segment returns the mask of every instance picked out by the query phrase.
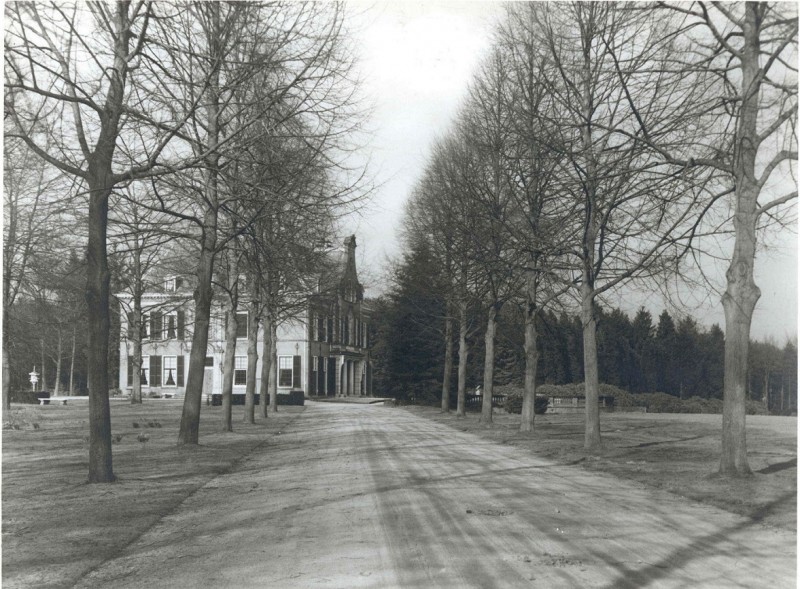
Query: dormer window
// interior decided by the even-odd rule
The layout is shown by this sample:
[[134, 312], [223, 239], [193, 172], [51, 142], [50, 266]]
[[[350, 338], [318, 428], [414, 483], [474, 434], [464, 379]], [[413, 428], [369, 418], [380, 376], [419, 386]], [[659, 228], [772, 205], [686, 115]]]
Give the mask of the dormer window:
[[166, 279], [164, 283], [164, 288], [165, 292], [175, 292], [176, 290], [176, 280], [175, 276], [170, 278]]

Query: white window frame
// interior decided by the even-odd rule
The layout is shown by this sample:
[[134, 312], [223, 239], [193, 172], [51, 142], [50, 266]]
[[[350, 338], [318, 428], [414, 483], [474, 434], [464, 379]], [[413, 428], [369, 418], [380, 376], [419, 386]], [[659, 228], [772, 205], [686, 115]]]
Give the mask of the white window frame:
[[[278, 356], [278, 388], [291, 388], [294, 381], [293, 376], [293, 363], [294, 361], [293, 356]], [[289, 384], [287, 385], [281, 385], [281, 370], [288, 370], [290, 375]], [[288, 360], [288, 368], [283, 367], [284, 360]]]
[[140, 373], [137, 377], [141, 379], [142, 373], [146, 374], [145, 375], [145, 382], [141, 383], [141, 386], [146, 387], [151, 387], [150, 368], [150, 355], [142, 355], [141, 362]]
[[167, 292], [175, 292], [176, 290], [176, 277], [169, 277], [171, 278], [167, 278], [164, 282], [164, 290]]
[[[247, 356], [236, 356], [234, 362], [234, 375], [233, 386], [246, 386], [247, 380]], [[240, 384], [237, 381], [237, 373], [242, 373], [240, 372], [244, 372], [244, 382]]]
[[[177, 357], [178, 356], [173, 355], [169, 356], [162, 356], [162, 387], [169, 388], [177, 387], [178, 376]], [[173, 378], [174, 384], [167, 384], [169, 374], [168, 372], [169, 368], [173, 370]], [[167, 367], [170, 360], [173, 366]]]
[[[162, 339], [165, 340], [173, 339], [177, 339], [178, 335], [178, 316], [177, 312], [170, 312], [170, 313], [162, 315]], [[169, 334], [169, 322], [171, 318], [173, 321], [173, 334], [171, 337]]]

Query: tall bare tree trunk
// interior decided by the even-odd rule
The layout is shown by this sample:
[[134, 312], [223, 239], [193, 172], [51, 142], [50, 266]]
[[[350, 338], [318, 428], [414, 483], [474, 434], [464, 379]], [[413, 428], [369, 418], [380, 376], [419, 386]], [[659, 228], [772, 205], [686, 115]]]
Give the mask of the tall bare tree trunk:
[[216, 242], [216, 211], [212, 209], [206, 213], [204, 225], [206, 229], [199, 261], [197, 273], [198, 283], [195, 292], [195, 307], [194, 328], [187, 381], [178, 439], [178, 444], [197, 444], [199, 440], [199, 426], [205, 367], [205, 359], [207, 352], [212, 296], [212, 281]]
[[[195, 310], [194, 329], [189, 364], [189, 370], [178, 439], [178, 445], [199, 444], [199, 425], [210, 321], [210, 314], [213, 295], [212, 283], [217, 244], [219, 193], [219, 167], [220, 157], [217, 151], [219, 145], [221, 108], [219, 95], [220, 79], [219, 69], [214, 68], [205, 89], [206, 102], [205, 107], [207, 140], [203, 150], [209, 154], [204, 161], [205, 182], [204, 195], [207, 204], [202, 226], [201, 248], [197, 272], [197, 285], [195, 291]], [[211, 57], [216, 60], [222, 60], [224, 56], [220, 54], [220, 28], [219, 5], [210, 2], [207, 7], [211, 13], [211, 26], [213, 30], [206, 31], [211, 49]]]
[[40, 351], [41, 369], [40, 390], [44, 391], [49, 389], [47, 384], [46, 373], [45, 344], [44, 339], [40, 339]]
[[529, 275], [528, 280], [528, 300], [525, 311], [525, 337], [524, 344], [526, 361], [525, 366], [524, 388], [523, 401], [521, 415], [520, 430], [529, 432], [534, 430], [536, 381], [538, 359], [537, 336], [535, 321], [537, 315], [536, 298], [536, 277]]
[[751, 471], [747, 460], [745, 419], [746, 411], [746, 386], [750, 332], [753, 312], [761, 293], [754, 280], [754, 262], [756, 250], [756, 231], [758, 198], [760, 189], [754, 173], [758, 151], [758, 119], [760, 92], [759, 67], [759, 29], [760, 25], [759, 4], [749, 1], [745, 6], [744, 35], [741, 59], [742, 67], [742, 86], [740, 114], [736, 130], [734, 151], [735, 199], [736, 207], [733, 221], [735, 236], [734, 250], [730, 265], [726, 273], [727, 287], [722, 299], [726, 322], [722, 444], [720, 473], [727, 475], [749, 475]]
[[[142, 299], [144, 288], [141, 261], [141, 249], [138, 245], [137, 237], [137, 246], [133, 252], [133, 269], [134, 277], [132, 322], [129, 326], [128, 337], [133, 347], [133, 354], [131, 362], [132, 382], [131, 404], [142, 404], [141, 370], [142, 366], [142, 323], [143, 319], [142, 308]], [[156, 337], [155, 333], [151, 335], [152, 339]]]
[[485, 352], [483, 392], [481, 417], [478, 423], [488, 424], [492, 423], [492, 406], [493, 386], [494, 364], [494, 350], [496, 331], [496, 317], [498, 309], [497, 303], [494, 303], [489, 306], [487, 325], [485, 337]]
[[465, 417], [466, 403], [465, 405], [468, 352], [467, 335], [467, 305], [465, 300], [459, 301], [459, 348], [458, 352], [459, 356], [458, 377], [457, 412], [456, 413], [457, 417]]
[[586, 279], [581, 285], [581, 310], [584, 350], [585, 406], [585, 437], [584, 448], [588, 450], [598, 450], [601, 445], [599, 414], [599, 380], [597, 354], [596, 323], [594, 312], [594, 298], [592, 294], [592, 287]]
[[76, 350], [76, 329], [74, 326], [73, 329], [72, 343], [71, 356], [70, 368], [69, 387], [69, 395], [72, 396], [75, 394], [74, 389], [74, 373]]
[[53, 392], [54, 396], [58, 396], [60, 392], [61, 368], [62, 364], [63, 344], [63, 338], [61, 330], [59, 328], [58, 333], [57, 349], [56, 364], [56, 372]]
[[581, 130], [581, 147], [585, 157], [586, 175], [584, 182], [584, 222], [581, 248], [582, 275], [580, 289], [584, 352], [585, 400], [585, 435], [584, 448], [593, 451], [599, 450], [601, 446], [599, 411], [599, 377], [598, 370], [596, 321], [594, 305], [595, 270], [594, 266], [597, 236], [597, 189], [598, 166], [594, 151], [592, 131], [592, 121], [594, 112], [592, 63], [593, 55], [593, 44], [590, 39], [594, 34], [595, 14], [601, 7], [586, 3], [588, 29], [583, 32], [586, 38], [582, 39], [582, 54], [581, 83], [583, 94], [582, 108], [584, 121]]
[[272, 321], [269, 313], [264, 313], [263, 320], [264, 327], [263, 330], [264, 335], [262, 345], [262, 367], [260, 379], [260, 414], [262, 418], [267, 418], [268, 414], [268, 409], [271, 401], [270, 388], [270, 376], [274, 359], [272, 355]]
[[235, 253], [229, 260], [227, 284], [228, 300], [227, 308], [225, 337], [226, 345], [223, 360], [222, 405], [222, 412], [223, 416], [222, 431], [228, 432], [233, 431], [232, 424], [232, 390], [234, 381], [236, 344], [238, 327], [237, 315], [238, 303], [239, 257]]
[[441, 412], [450, 412], [450, 385], [453, 363], [453, 343], [452, 339], [453, 327], [453, 319], [450, 313], [451, 306], [448, 302], [445, 323], [445, 354], [444, 371], [442, 389]]
[[269, 392], [270, 403], [269, 407], [272, 412], [277, 412], [277, 327], [277, 322], [273, 316], [271, 323], [270, 352]]
[[[103, 156], [97, 159], [107, 159], [106, 163], [98, 166], [104, 173], [91, 174], [88, 181], [90, 191], [89, 204], [89, 235], [87, 251], [87, 280], [86, 297], [88, 321], [88, 376], [89, 398], [89, 483], [114, 482], [112, 459], [108, 365], [110, 321], [109, 302], [109, 291], [110, 275], [107, 256], [107, 241], [108, 199], [111, 193], [110, 182], [111, 160], [114, 149], [113, 144], [104, 149], [99, 148], [96, 152]], [[104, 137], [102, 131], [98, 145], [104, 141], [113, 142], [113, 138]]]
[[[251, 294], [253, 298], [249, 305], [249, 318], [247, 344], [247, 370], [244, 421], [246, 423], [255, 423], [255, 395], [257, 375], [258, 348], [257, 343], [258, 334], [260, 323], [260, 318], [257, 311], [258, 303], [255, 299], [257, 292], [254, 288]], [[253, 284], [257, 283], [254, 279]]]
[[234, 300], [229, 300], [225, 335], [226, 339], [226, 346], [223, 359], [222, 403], [222, 412], [223, 416], [222, 431], [233, 431], [232, 424], [232, 391], [234, 380], [236, 345], [238, 324], [236, 315], [237, 311]]
[[10, 274], [7, 269], [10, 265], [7, 260], [4, 265], [3, 305], [3, 324], [2, 343], [3, 347], [2, 368], [2, 404], [4, 411], [9, 411], [11, 406], [10, 395], [11, 377], [10, 368], [11, 362], [10, 355], [11, 357], [10, 316]]

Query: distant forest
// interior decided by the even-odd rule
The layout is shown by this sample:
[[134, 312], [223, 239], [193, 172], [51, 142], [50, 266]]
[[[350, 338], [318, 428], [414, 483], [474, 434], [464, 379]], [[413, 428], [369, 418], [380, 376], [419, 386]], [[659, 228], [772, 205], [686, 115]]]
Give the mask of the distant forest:
[[[600, 381], [635, 393], [662, 392], [678, 397], [723, 398], [724, 335], [718, 324], [706, 329], [690, 316], [674, 317], [666, 310], [656, 317], [642, 307], [632, 319], [619, 309], [598, 308], [598, 356]], [[375, 390], [379, 393], [404, 398], [428, 399], [434, 403], [441, 395], [445, 350], [444, 329], [445, 301], [432, 290], [426, 251], [417, 251], [408, 256], [396, 270], [393, 289], [385, 295], [368, 303], [373, 311], [373, 356], [375, 363]], [[748, 375], [748, 398], [766, 403], [770, 414], [789, 414], [797, 411], [797, 342], [790, 341], [781, 346], [774, 343], [753, 341], [750, 348]], [[568, 384], [583, 382], [582, 332], [579, 317], [565, 312], [548, 311], [542, 314], [537, 323], [539, 354], [537, 384]], [[520, 306], [511, 302], [504, 305], [498, 317], [495, 372], [495, 385], [522, 384], [524, 373], [524, 314]], [[467, 386], [472, 389], [483, 381], [483, 310], [473, 307], [470, 317], [469, 354], [467, 368]], [[455, 392], [458, 366], [457, 333], [454, 329], [454, 363], [451, 384]]]

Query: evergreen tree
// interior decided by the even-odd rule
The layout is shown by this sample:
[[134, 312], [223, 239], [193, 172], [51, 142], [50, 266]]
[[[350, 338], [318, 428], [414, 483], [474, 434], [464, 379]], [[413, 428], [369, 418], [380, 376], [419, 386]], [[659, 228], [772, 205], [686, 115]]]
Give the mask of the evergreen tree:
[[661, 313], [656, 331], [654, 350], [655, 370], [655, 382], [657, 391], [674, 395], [678, 393], [677, 379], [675, 373], [676, 367], [675, 354], [676, 334], [675, 323], [666, 310]]
[[654, 340], [655, 330], [653, 325], [652, 316], [644, 307], [640, 307], [631, 325], [631, 339], [632, 361], [631, 371], [632, 375], [630, 392], [638, 392], [653, 391], [655, 386], [654, 372], [656, 363], [654, 356]]

